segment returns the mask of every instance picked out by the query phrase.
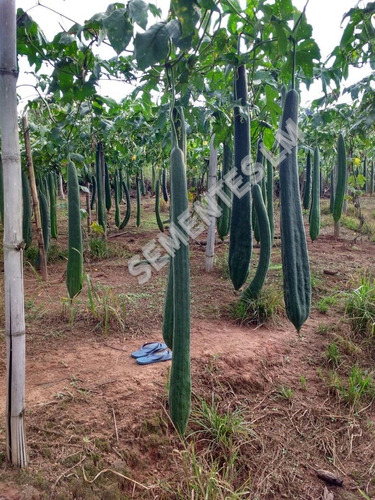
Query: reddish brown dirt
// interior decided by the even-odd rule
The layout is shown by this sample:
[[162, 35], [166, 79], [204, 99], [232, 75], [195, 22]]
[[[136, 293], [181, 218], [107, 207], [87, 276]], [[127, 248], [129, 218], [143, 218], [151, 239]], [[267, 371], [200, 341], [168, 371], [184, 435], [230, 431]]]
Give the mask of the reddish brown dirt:
[[[65, 262], [60, 260], [49, 265], [49, 282], [43, 285], [29, 266], [25, 265], [25, 289], [27, 333], [26, 426], [30, 464], [25, 471], [14, 470], [4, 462], [0, 470], [0, 500], [130, 498], [205, 498], [183, 487], [183, 445], [175, 435], [167, 416], [167, 378], [171, 362], [140, 366], [129, 355], [144, 342], [160, 340], [166, 269], [156, 274], [143, 287], [127, 272], [127, 258], [140, 251], [143, 244], [156, 234], [154, 225], [148, 230], [135, 228], [132, 222], [125, 234], [109, 240], [113, 255], [99, 262], [87, 256], [85, 267], [100, 298], [105, 297], [125, 322], [124, 330], [114, 314], [106, 330], [90, 310], [87, 297], [87, 283], [72, 309], [65, 301]], [[191, 341], [194, 406], [202, 399], [216, 402], [221, 411], [243, 410], [255, 437], [244, 452], [246, 467], [237, 476], [245, 474], [253, 478], [253, 494], [244, 498], [274, 499], [322, 499], [325, 484], [316, 476], [315, 469], [328, 469], [344, 478], [344, 488], [330, 487], [336, 499], [364, 499], [358, 488], [375, 496], [374, 471], [375, 412], [370, 400], [356, 413], [331, 393], [327, 382], [328, 370], [324, 352], [332, 337], [321, 333], [323, 325], [336, 337], [344, 336], [349, 328], [341, 309], [333, 307], [324, 315], [315, 308], [320, 296], [349, 289], [361, 269], [375, 271], [374, 244], [364, 239], [353, 241], [353, 233], [344, 229], [341, 241], [333, 240], [331, 226], [323, 229], [321, 237], [309, 247], [313, 275], [315, 280], [312, 312], [299, 337], [282, 314], [265, 326], [238, 325], [230, 318], [229, 307], [237, 297], [223, 271], [227, 243], [217, 246], [219, 260], [213, 274], [203, 273], [204, 245], [192, 244], [192, 318]], [[280, 252], [277, 246], [273, 248], [272, 265], [268, 279], [270, 288], [280, 290]], [[5, 346], [3, 341], [0, 365], [0, 392], [5, 396]], [[58, 243], [60, 249], [66, 244], [66, 228], [62, 226]], [[0, 421], [4, 421], [5, 397], [0, 400]], [[1, 449], [5, 446], [5, 429], [0, 426]], [[345, 353], [345, 359], [353, 364], [353, 356]], [[188, 433], [198, 429], [193, 420]], [[153, 224], [151, 205], [146, 212]], [[122, 307], [118, 300], [119, 294], [124, 294]], [[289, 399], [283, 390], [293, 389]], [[366, 365], [367, 350], [361, 362]], [[196, 445], [202, 451], [204, 440]], [[225, 497], [207, 496], [211, 500]], [[338, 274], [327, 275], [327, 270]]]

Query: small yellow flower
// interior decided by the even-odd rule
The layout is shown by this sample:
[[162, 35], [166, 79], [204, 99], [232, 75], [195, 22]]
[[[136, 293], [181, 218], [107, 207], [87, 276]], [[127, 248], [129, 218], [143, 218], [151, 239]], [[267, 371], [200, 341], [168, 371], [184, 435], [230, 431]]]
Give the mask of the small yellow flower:
[[203, 146], [207, 146], [208, 144], [208, 142], [207, 141], [203, 141]]
[[135, 161], [136, 159], [136, 155], [133, 155], [132, 157], [132, 161]]
[[355, 166], [359, 166], [361, 162], [360, 158], [353, 158], [353, 162]]

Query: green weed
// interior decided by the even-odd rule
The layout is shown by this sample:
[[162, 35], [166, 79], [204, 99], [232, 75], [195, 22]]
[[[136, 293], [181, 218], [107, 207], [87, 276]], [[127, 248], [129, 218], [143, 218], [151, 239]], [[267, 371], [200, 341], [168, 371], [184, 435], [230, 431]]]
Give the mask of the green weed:
[[359, 403], [361, 399], [369, 397], [374, 397], [375, 393], [375, 388], [374, 381], [372, 377], [368, 372], [368, 371], [361, 368], [356, 365], [354, 365], [351, 370], [348, 377], [348, 383], [346, 388], [342, 392], [343, 399], [352, 406], [356, 407]]
[[368, 276], [363, 276], [360, 280], [360, 285], [346, 294], [346, 313], [350, 319], [352, 331], [357, 334], [371, 338], [375, 335], [375, 281]]
[[231, 307], [230, 316], [237, 322], [241, 324], [252, 324], [261, 325], [266, 323], [277, 316], [281, 314], [283, 309], [282, 304], [282, 296], [280, 290], [270, 289], [263, 289], [260, 295], [257, 299], [245, 300], [240, 300]]
[[277, 391], [277, 395], [283, 399], [288, 400], [286, 401], [291, 401], [293, 397], [294, 392], [293, 389], [283, 385], [279, 387]]
[[330, 306], [332, 306], [336, 305], [338, 301], [337, 297], [333, 296], [326, 296], [328, 297], [324, 297], [318, 301], [317, 306], [318, 311], [323, 314], [327, 313]]
[[334, 367], [338, 367], [341, 362], [341, 357], [338, 346], [337, 346], [336, 342], [333, 342], [327, 346], [325, 353], [326, 359], [329, 364]]

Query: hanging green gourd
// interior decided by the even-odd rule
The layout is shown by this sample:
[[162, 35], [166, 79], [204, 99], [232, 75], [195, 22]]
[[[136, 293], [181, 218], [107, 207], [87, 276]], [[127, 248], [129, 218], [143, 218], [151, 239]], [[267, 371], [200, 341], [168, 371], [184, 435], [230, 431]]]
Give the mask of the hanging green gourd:
[[344, 198], [346, 190], [347, 178], [347, 165], [345, 144], [344, 139], [342, 134], [340, 133], [338, 138], [337, 147], [337, 174], [335, 192], [335, 196], [333, 210], [333, 217], [335, 224], [334, 229], [335, 237], [339, 237], [340, 229], [340, 220], [342, 213]]
[[136, 204], [137, 208], [136, 217], [136, 226], [139, 227], [141, 223], [141, 180], [139, 176], [137, 174], [136, 181]]
[[[283, 159], [279, 167], [281, 248], [283, 275], [283, 288], [286, 311], [288, 317], [295, 327], [299, 331], [309, 315], [311, 299], [311, 287], [309, 261], [300, 198], [297, 156], [297, 144], [293, 145], [292, 149], [288, 151], [281, 141], [280, 146], [280, 155]], [[298, 121], [298, 93], [293, 89], [287, 92], [281, 123], [281, 132], [288, 134], [287, 124], [295, 127], [294, 136], [298, 137], [297, 125]]]
[[331, 171], [330, 178], [330, 202], [329, 207], [330, 213], [334, 214], [333, 213], [334, 202], [335, 178], [335, 167], [333, 167]]
[[90, 207], [90, 208], [92, 212], [95, 206], [97, 188], [96, 177], [93, 175], [91, 178], [92, 189]]
[[273, 166], [270, 160], [268, 159], [266, 160], [267, 172], [267, 211], [270, 228], [271, 238], [271, 246], [272, 248], [274, 237], [274, 175]]
[[50, 209], [51, 236], [52, 238], [57, 239], [58, 235], [57, 222], [57, 197], [56, 182], [55, 173], [49, 172], [47, 177], [48, 183], [48, 188], [50, 203], [49, 207]]
[[370, 179], [370, 195], [373, 195], [374, 191], [374, 160], [372, 160], [371, 168]]
[[83, 252], [80, 209], [80, 193], [76, 169], [74, 163], [70, 161], [68, 164], [68, 231], [69, 235], [68, 240], [68, 258], [66, 278], [67, 289], [69, 298], [72, 299], [79, 294], [82, 288], [83, 280]]
[[105, 235], [106, 229], [106, 215], [104, 203], [104, 199], [103, 172], [104, 165], [103, 156], [102, 145], [100, 142], [97, 144], [96, 155], [96, 175], [97, 209], [97, 215], [98, 223], [102, 228]]
[[155, 213], [158, 227], [161, 232], [164, 232], [164, 226], [160, 216], [160, 184], [159, 179], [156, 183], [155, 200]]
[[[182, 436], [185, 432], [190, 412], [191, 400], [190, 348], [190, 286], [189, 245], [181, 244], [179, 249], [175, 250], [175, 256], [171, 258], [173, 270], [173, 354], [170, 381], [169, 398], [169, 406], [171, 418], [176, 428]], [[186, 175], [184, 157], [182, 150], [175, 146], [172, 150], [170, 159], [171, 171], [171, 223], [184, 232], [179, 223], [178, 217], [188, 210], [188, 201]]]
[[126, 183], [124, 181], [123, 184], [123, 190], [125, 195], [126, 201], [126, 212], [124, 218], [119, 227], [121, 230], [125, 228], [130, 218], [131, 212], [131, 203], [129, 190]]
[[319, 152], [318, 147], [314, 147], [313, 163], [312, 186], [312, 198], [310, 212], [310, 237], [313, 242], [318, 238], [320, 230], [320, 165]]
[[[219, 237], [223, 241], [229, 232], [230, 224], [231, 206], [226, 203], [218, 196], [218, 205], [222, 211], [221, 215], [217, 219], [217, 229]], [[223, 187], [222, 191], [228, 200], [231, 200], [232, 196], [231, 190], [229, 186], [225, 183], [225, 177], [230, 171], [232, 167], [232, 152], [228, 142], [224, 140], [223, 147], [223, 165], [222, 169]], [[192, 179], [195, 181], [195, 178]]]
[[305, 179], [304, 188], [303, 203], [303, 207], [306, 211], [310, 208], [311, 186], [311, 155], [310, 151], [308, 151], [306, 161]]
[[363, 162], [363, 173], [364, 181], [362, 189], [366, 195], [367, 189], [367, 158], [365, 155]]
[[[48, 254], [50, 245], [51, 234], [50, 217], [48, 204], [47, 199], [45, 195], [41, 190], [38, 194], [39, 200], [40, 211], [42, 228], [45, 254], [48, 258]], [[39, 250], [36, 259], [36, 268], [40, 270], [40, 255]]]
[[115, 209], [115, 224], [118, 229], [121, 223], [120, 218], [120, 205], [119, 207], [120, 199], [119, 179], [119, 175], [117, 171], [115, 171], [114, 180], [114, 189]]
[[167, 182], [167, 173], [165, 168], [163, 168], [162, 171], [162, 190], [163, 198], [165, 202], [168, 202], [169, 197], [168, 199]]
[[[252, 246], [251, 209], [251, 200], [250, 189], [242, 197], [233, 196], [230, 231], [229, 254], [229, 266], [230, 276], [235, 289], [238, 290], [245, 282], [248, 275], [251, 256]], [[235, 70], [234, 77], [234, 102], [241, 102], [241, 110], [237, 105], [234, 109], [234, 166], [238, 177], [241, 177], [244, 185], [249, 185], [250, 181], [250, 173], [247, 166], [242, 169], [243, 162], [248, 165], [250, 152], [250, 118], [247, 112], [247, 75], [245, 65], [241, 65]]]
[[111, 197], [111, 189], [109, 175], [108, 166], [106, 162], [104, 163], [105, 173], [105, 203], [107, 212], [109, 212], [112, 206]]
[[32, 214], [31, 205], [30, 188], [28, 178], [24, 171], [22, 171], [22, 182], [23, 204], [23, 238], [25, 245], [25, 250], [31, 246], [32, 240]]
[[257, 219], [257, 223], [260, 235], [260, 255], [255, 275], [247, 288], [243, 292], [241, 296], [241, 300], [246, 301], [257, 299], [261, 291], [268, 271], [271, 253], [271, 232], [266, 208], [264, 203], [261, 188], [257, 183], [252, 186], [252, 192], [253, 204]]
[[156, 170], [154, 165], [152, 165], [151, 180], [151, 189], [152, 193], [155, 193], [156, 189]]

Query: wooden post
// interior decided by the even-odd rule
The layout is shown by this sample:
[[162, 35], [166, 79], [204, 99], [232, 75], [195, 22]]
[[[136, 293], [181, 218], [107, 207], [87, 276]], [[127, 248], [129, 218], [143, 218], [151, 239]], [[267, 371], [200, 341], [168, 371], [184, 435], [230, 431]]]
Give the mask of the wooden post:
[[27, 466], [27, 459], [24, 418], [25, 412], [25, 328], [24, 305], [23, 266], [23, 242], [22, 225], [23, 213], [21, 165], [17, 109], [17, 96], [16, 87], [18, 71], [16, 57], [16, 9], [15, 0], [0, 0], [0, 119], [4, 193], [4, 238], [3, 242], [4, 258], [5, 325], [7, 359], [6, 406], [6, 447], [7, 459], [16, 466], [23, 467]]
[[30, 184], [33, 206], [33, 210], [35, 218], [38, 247], [40, 254], [40, 268], [43, 282], [48, 280], [47, 262], [44, 243], [39, 202], [36, 185], [31, 148], [30, 143], [30, 139], [27, 116], [25, 114], [22, 119], [27, 164], [29, 171]]
[[[209, 169], [208, 172], [208, 195], [212, 203], [212, 205], [216, 205], [216, 199], [212, 199], [212, 197], [215, 197], [216, 174], [217, 168], [217, 151], [214, 146], [214, 142], [215, 134], [213, 134], [211, 138], [210, 145]], [[215, 243], [215, 239], [216, 219], [215, 214], [210, 215], [210, 225], [208, 226], [207, 239], [206, 249], [205, 256], [205, 268], [206, 272], [211, 272], [213, 268], [214, 260]]]

